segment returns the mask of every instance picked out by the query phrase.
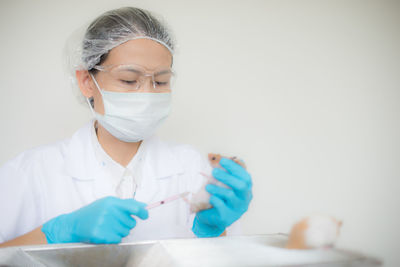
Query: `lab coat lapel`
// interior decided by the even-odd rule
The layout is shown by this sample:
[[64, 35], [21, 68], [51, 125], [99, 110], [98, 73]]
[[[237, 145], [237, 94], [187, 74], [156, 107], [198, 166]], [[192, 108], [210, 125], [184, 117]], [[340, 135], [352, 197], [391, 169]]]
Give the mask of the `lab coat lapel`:
[[76, 132], [71, 138], [66, 150], [65, 167], [66, 173], [74, 179], [76, 186], [82, 200], [87, 204], [96, 199], [100, 198], [104, 196], [113, 195], [112, 187], [110, 183], [106, 178], [99, 163], [95, 157], [91, 135], [92, 133], [93, 121], [91, 121]]
[[157, 179], [169, 177], [175, 174], [183, 173], [183, 167], [172, 150], [169, 144], [161, 141], [158, 137], [154, 136], [146, 140], [145, 159], [145, 168], [148, 175]]
[[183, 173], [183, 167], [179, 162], [168, 144], [161, 141], [155, 136], [143, 141], [142, 145], [144, 145], [144, 154], [142, 158], [141, 169], [142, 177], [140, 189], [135, 197], [140, 201], [146, 202], [148, 203], [154, 201], [159, 190], [159, 180], [172, 178], [175, 175]]

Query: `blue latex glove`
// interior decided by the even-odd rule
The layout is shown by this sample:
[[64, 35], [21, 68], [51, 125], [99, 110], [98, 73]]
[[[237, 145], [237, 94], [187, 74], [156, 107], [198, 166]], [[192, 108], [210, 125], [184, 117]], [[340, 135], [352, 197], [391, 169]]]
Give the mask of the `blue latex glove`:
[[75, 211], [68, 214], [64, 214], [54, 218], [44, 224], [41, 231], [46, 235], [48, 243], [67, 243], [74, 242], [97, 243], [119, 243], [123, 237], [127, 236], [132, 228], [136, 227], [136, 220], [131, 216], [134, 215], [142, 219], [148, 219], [148, 213], [145, 208], [146, 204], [138, 202], [133, 199], [121, 199], [114, 197], [105, 197], [94, 202]]
[[197, 237], [215, 237], [221, 235], [227, 227], [240, 218], [247, 210], [252, 198], [252, 183], [251, 176], [243, 167], [231, 160], [223, 157], [220, 161], [220, 165], [226, 169], [226, 171], [219, 168], [214, 168], [212, 174], [216, 179], [230, 187], [229, 189], [210, 184], [206, 186], [206, 190], [211, 194], [210, 203], [213, 207], [213, 208], [201, 211], [197, 213], [193, 224], [192, 230]]

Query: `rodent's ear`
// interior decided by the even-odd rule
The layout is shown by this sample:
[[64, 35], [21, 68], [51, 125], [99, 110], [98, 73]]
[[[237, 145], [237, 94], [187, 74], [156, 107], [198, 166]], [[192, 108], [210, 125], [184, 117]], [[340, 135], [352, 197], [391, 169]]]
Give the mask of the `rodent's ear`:
[[245, 169], [247, 169], [247, 167], [245, 163], [242, 159], [235, 157], [231, 158], [233, 161], [240, 165]]
[[237, 157], [226, 157], [219, 154], [209, 153], [208, 156], [209, 161], [211, 165], [215, 168], [221, 167], [219, 163], [222, 157], [223, 158], [227, 158], [232, 160], [236, 163], [240, 165], [245, 169], [246, 169], [246, 165], [243, 160]]

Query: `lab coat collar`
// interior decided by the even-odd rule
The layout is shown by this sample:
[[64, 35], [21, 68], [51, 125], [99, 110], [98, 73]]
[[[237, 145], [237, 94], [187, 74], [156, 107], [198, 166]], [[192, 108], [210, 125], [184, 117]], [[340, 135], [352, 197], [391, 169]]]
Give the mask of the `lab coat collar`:
[[[94, 180], [99, 178], [100, 162], [96, 159], [94, 151], [93, 143], [91, 139], [91, 127], [93, 127], [93, 120], [92, 120], [77, 131], [72, 137], [66, 147], [65, 156], [66, 154], [65, 163], [66, 172], [71, 176], [79, 180]], [[178, 174], [183, 172], [183, 167], [179, 162], [168, 144], [161, 141], [155, 135], [142, 142], [141, 146], [143, 146], [143, 154], [142, 161], [143, 167], [146, 171], [145, 177], [154, 178], [158, 179]]]

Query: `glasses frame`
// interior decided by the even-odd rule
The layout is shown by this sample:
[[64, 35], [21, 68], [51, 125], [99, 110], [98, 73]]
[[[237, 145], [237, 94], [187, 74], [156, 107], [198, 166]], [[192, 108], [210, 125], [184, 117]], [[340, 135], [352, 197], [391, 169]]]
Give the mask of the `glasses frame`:
[[125, 66], [134, 67], [131, 69], [136, 70], [138, 70], [139, 76], [137, 84], [135, 89], [133, 90], [139, 90], [143, 84], [145, 80], [145, 77], [151, 77], [152, 81], [153, 89], [157, 90], [155, 76], [166, 73], [170, 73], [171, 74], [170, 87], [168, 90], [172, 90], [172, 81], [174, 77], [175, 79], [176, 74], [172, 68], [159, 68], [152, 72], [148, 72], [145, 68], [139, 65], [133, 64], [114, 64], [112, 65], [106, 65], [104, 66], [100, 65], [96, 65], [92, 68], [94, 69], [103, 72], [111, 72], [111, 70], [117, 67], [121, 67]]

